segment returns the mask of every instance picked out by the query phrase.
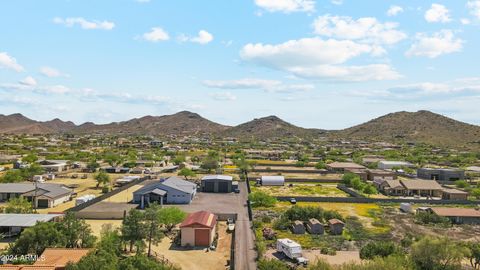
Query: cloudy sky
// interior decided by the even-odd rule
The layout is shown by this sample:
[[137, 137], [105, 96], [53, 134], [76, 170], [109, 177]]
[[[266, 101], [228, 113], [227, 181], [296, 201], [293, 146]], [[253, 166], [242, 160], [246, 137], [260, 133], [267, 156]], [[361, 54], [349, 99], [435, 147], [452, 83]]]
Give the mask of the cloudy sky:
[[300, 126], [334, 129], [344, 128], [390, 112], [401, 111], [431, 110], [469, 123], [480, 124], [480, 0], [411, 1], [345, 0], [215, 0], [206, 1], [118, 0], [92, 1], [78, 0], [4, 0], [0, 4], [0, 114], [22, 113], [36, 120], [48, 120], [58, 117], [78, 124], [88, 121], [103, 123], [147, 115], [165, 115], [188, 109], [220, 123], [234, 125], [262, 116], [275, 115]]

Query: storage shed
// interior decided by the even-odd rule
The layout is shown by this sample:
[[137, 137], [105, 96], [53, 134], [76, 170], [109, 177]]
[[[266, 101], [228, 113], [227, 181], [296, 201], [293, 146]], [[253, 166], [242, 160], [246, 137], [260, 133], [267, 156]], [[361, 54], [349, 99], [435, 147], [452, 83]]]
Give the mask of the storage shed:
[[338, 219], [330, 219], [328, 222], [328, 224], [330, 229], [330, 233], [333, 235], [341, 235], [343, 232], [343, 230], [345, 223]]
[[282, 186], [285, 184], [285, 180], [284, 176], [262, 176], [260, 182], [261, 185], [264, 186]]
[[215, 230], [217, 222], [217, 218], [214, 214], [207, 211], [201, 211], [189, 214], [184, 221], [180, 224], [181, 234], [181, 246], [210, 246], [213, 241], [215, 237]]
[[233, 191], [232, 183], [233, 179], [233, 177], [232, 176], [224, 175], [207, 175], [202, 178], [201, 183], [202, 190], [205, 192], [224, 193], [229, 193]]
[[309, 219], [306, 225], [306, 227], [307, 231], [311, 234], [316, 234], [320, 235], [324, 234], [324, 229], [323, 224], [320, 223], [317, 219], [313, 218]]
[[297, 220], [293, 222], [292, 227], [292, 233], [295, 234], [305, 234], [305, 227], [302, 221]]

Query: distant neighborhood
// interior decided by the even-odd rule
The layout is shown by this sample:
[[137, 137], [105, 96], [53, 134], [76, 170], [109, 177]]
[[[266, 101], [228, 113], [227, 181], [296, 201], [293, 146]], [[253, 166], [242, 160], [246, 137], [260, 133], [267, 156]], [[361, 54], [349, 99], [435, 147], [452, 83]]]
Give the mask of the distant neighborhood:
[[[475, 250], [479, 247], [480, 223], [480, 152], [411, 141], [392, 141], [337, 138], [318, 133], [304, 137], [253, 137], [212, 135], [207, 133], [155, 135], [111, 134], [99, 129], [96, 133], [4, 134], [0, 139], [0, 231], [1, 269], [88, 269], [93, 262], [102, 264], [107, 253], [118, 269], [143, 264], [164, 269], [321, 269], [319, 265], [360, 267], [380, 262], [390, 266], [392, 258], [407, 262], [414, 267], [418, 262], [415, 253], [427, 254], [430, 247], [452, 251], [460, 245], [462, 249], [450, 262], [455, 269], [475, 269]], [[280, 124], [269, 133], [286, 128]], [[33, 255], [22, 260], [14, 259], [26, 254]]]

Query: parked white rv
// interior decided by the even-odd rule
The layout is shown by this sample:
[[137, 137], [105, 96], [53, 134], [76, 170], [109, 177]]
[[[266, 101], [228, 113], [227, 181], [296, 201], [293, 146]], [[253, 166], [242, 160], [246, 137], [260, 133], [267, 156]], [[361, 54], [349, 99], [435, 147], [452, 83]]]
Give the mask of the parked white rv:
[[285, 254], [285, 256], [301, 264], [306, 264], [308, 263], [308, 259], [304, 258], [302, 255], [302, 250], [301, 245], [294, 241], [287, 238], [283, 238], [285, 239], [279, 239], [278, 238], [276, 247], [278, 252], [281, 252]]

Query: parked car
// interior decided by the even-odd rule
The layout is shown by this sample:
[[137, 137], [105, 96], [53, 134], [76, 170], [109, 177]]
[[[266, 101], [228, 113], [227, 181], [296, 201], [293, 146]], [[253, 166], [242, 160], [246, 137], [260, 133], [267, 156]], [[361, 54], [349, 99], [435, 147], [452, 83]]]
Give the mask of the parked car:
[[236, 193], [240, 193], [240, 189], [237, 188], [233, 191]]
[[231, 232], [234, 231], [235, 227], [235, 224], [234, 223], [230, 223], [229, 225], [228, 223], [227, 230]]
[[290, 198], [290, 203], [292, 204], [296, 204], [297, 202], [295, 198]]

